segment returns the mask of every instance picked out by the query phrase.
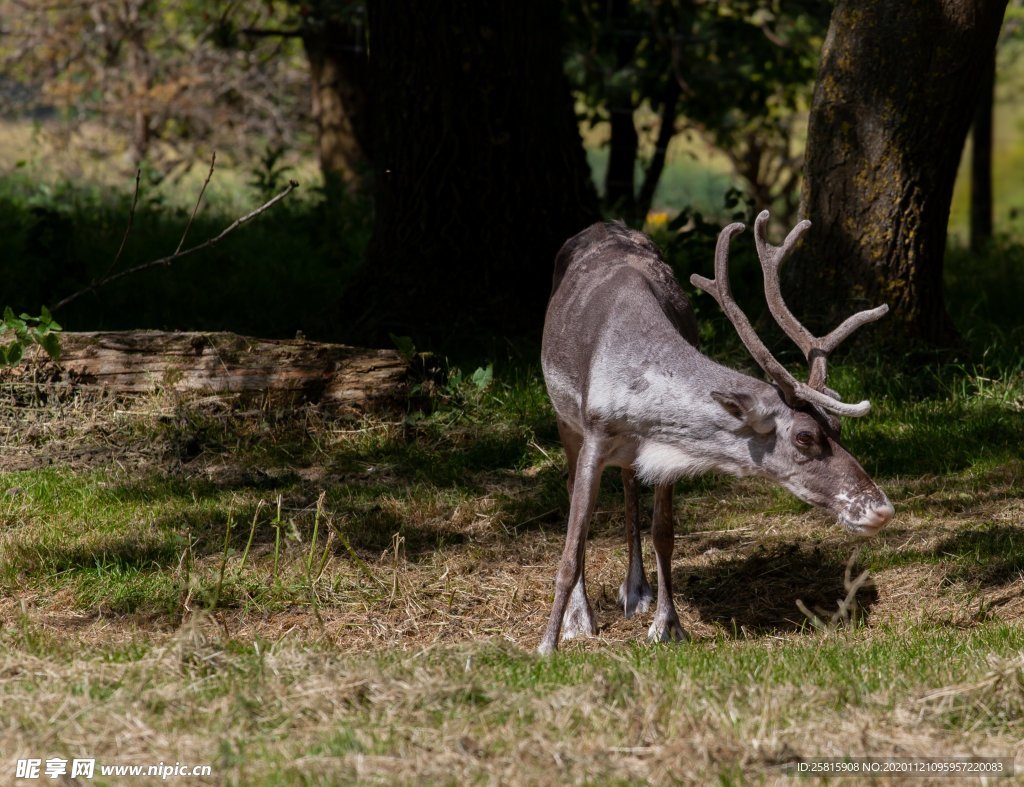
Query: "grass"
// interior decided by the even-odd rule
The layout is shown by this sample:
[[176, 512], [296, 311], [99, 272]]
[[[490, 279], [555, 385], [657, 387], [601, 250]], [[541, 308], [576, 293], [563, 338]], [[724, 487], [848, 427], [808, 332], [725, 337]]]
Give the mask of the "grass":
[[[187, 762], [214, 766], [213, 781], [243, 784], [379, 782], [741, 782], [779, 779], [788, 763], [833, 756], [1015, 755], [1020, 753], [1024, 537], [1021, 497], [1023, 380], [1012, 353], [994, 350], [979, 365], [947, 364], [925, 380], [894, 374], [884, 359], [849, 361], [834, 371], [835, 385], [850, 396], [873, 395], [877, 406], [869, 418], [849, 425], [846, 442], [894, 498], [898, 519], [872, 541], [858, 541], [769, 483], [710, 476], [679, 484], [674, 581], [681, 617], [694, 640], [679, 647], [645, 645], [646, 619], [623, 620], [614, 598], [625, 567], [620, 484], [609, 472], [587, 546], [588, 583], [601, 631], [596, 639], [567, 643], [552, 660], [533, 655], [545, 620], [566, 517], [563, 459], [537, 369], [499, 366], [492, 383], [479, 388], [468, 375], [434, 390], [430, 410], [355, 419], [309, 407], [280, 411], [158, 395], [117, 401], [87, 391], [52, 395], [45, 405], [7, 382], [0, 408], [8, 442], [0, 484], [0, 699], [11, 712], [0, 731], [0, 747], [10, 758], [90, 755], [108, 763]], [[847, 595], [846, 568], [870, 572], [847, 624], [816, 629], [800, 606], [827, 621]]]
[[[87, 649], [65, 654], [65, 669], [41, 683], [35, 675], [48, 668], [61, 642], [22, 644], [20, 632], [8, 636], [21, 657], [17, 664], [0, 662], [9, 678], [1, 691], [12, 706], [31, 704], [50, 726], [24, 723], [8, 751], [36, 752], [41, 735], [56, 756], [86, 750], [103, 762], [143, 762], [148, 758], [212, 764], [217, 780], [250, 784], [386, 781], [390, 783], [493, 781], [520, 783], [599, 781], [701, 782], [781, 776], [783, 767], [802, 758], [851, 755], [910, 756], [950, 745], [951, 733], [962, 742], [944, 753], [1006, 754], [1005, 742], [1019, 736], [1020, 662], [1015, 656], [1024, 642], [1019, 629], [990, 623], [967, 633], [924, 627], [870, 634], [855, 632], [811, 641], [737, 642], [720, 639], [681, 648], [624, 647], [599, 653], [567, 653], [544, 661], [501, 642], [355, 656], [320, 647], [254, 640], [246, 646], [225, 644], [212, 621], [194, 621], [148, 651]], [[142, 740], [143, 756], [112, 743], [127, 736]], [[967, 746], [962, 729], [977, 726]], [[981, 654], [1001, 659], [994, 668]]]

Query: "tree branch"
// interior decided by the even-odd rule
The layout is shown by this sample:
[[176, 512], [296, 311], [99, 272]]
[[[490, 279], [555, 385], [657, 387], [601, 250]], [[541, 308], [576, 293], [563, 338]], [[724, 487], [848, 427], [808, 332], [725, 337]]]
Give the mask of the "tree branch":
[[132, 204], [130, 209], [127, 226], [120, 245], [112, 263], [104, 276], [109, 276], [117, 266], [125, 248], [129, 236], [133, 226], [133, 222], [140, 190], [141, 168], [137, 169]]
[[213, 175], [215, 166], [216, 156], [215, 150], [211, 157], [210, 169], [202, 186], [195, 206], [184, 230], [183, 234], [175, 251], [175, 255], [179, 254], [184, 243], [189, 230], [197, 213], [203, 198], [206, 189]]
[[664, 96], [658, 135], [654, 152], [645, 174], [637, 199], [637, 214], [640, 220], [645, 219], [650, 209], [654, 195], [665, 165], [668, 147], [676, 132], [675, 126], [677, 105], [681, 94], [681, 87], [676, 79], [669, 79]]
[[108, 275], [58, 302], [50, 311], [54, 312], [85, 295], [122, 278], [159, 265], [168, 265], [181, 258], [201, 250], [214, 246], [231, 233], [269, 209], [286, 197], [299, 186], [298, 182], [290, 180], [287, 187], [269, 200], [249, 213], [237, 219], [217, 235], [197, 245], [184, 250], [178, 249], [173, 254], [141, 264], [115, 274]]

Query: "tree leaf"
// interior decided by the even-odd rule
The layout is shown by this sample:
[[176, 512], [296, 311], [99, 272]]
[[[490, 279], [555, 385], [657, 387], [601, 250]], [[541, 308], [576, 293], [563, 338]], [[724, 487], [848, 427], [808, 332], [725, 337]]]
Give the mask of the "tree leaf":
[[59, 361], [61, 350], [59, 338], [57, 334], [51, 332], [44, 335], [41, 340], [40, 344], [52, 360]]
[[20, 342], [15, 342], [7, 347], [6, 354], [6, 363], [10, 366], [16, 366], [21, 360], [24, 353], [24, 345]]
[[472, 382], [478, 390], [482, 390], [489, 386], [493, 379], [493, 365], [489, 363], [487, 367], [481, 367], [476, 369], [471, 378]]

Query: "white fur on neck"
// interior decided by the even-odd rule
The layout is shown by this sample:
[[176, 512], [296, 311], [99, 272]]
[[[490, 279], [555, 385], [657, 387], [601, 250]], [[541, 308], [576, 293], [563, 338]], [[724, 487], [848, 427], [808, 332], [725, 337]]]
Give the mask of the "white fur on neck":
[[633, 466], [644, 483], [659, 484], [671, 483], [685, 476], [693, 476], [713, 469], [715, 463], [711, 457], [692, 455], [678, 447], [667, 443], [648, 440], [642, 443]]

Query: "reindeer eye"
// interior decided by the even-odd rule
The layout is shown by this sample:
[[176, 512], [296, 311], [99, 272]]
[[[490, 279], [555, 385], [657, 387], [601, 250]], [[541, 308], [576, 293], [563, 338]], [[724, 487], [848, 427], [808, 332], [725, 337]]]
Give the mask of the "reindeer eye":
[[814, 435], [808, 431], [799, 431], [795, 437], [795, 441], [798, 446], [802, 448], [809, 448], [815, 443]]

